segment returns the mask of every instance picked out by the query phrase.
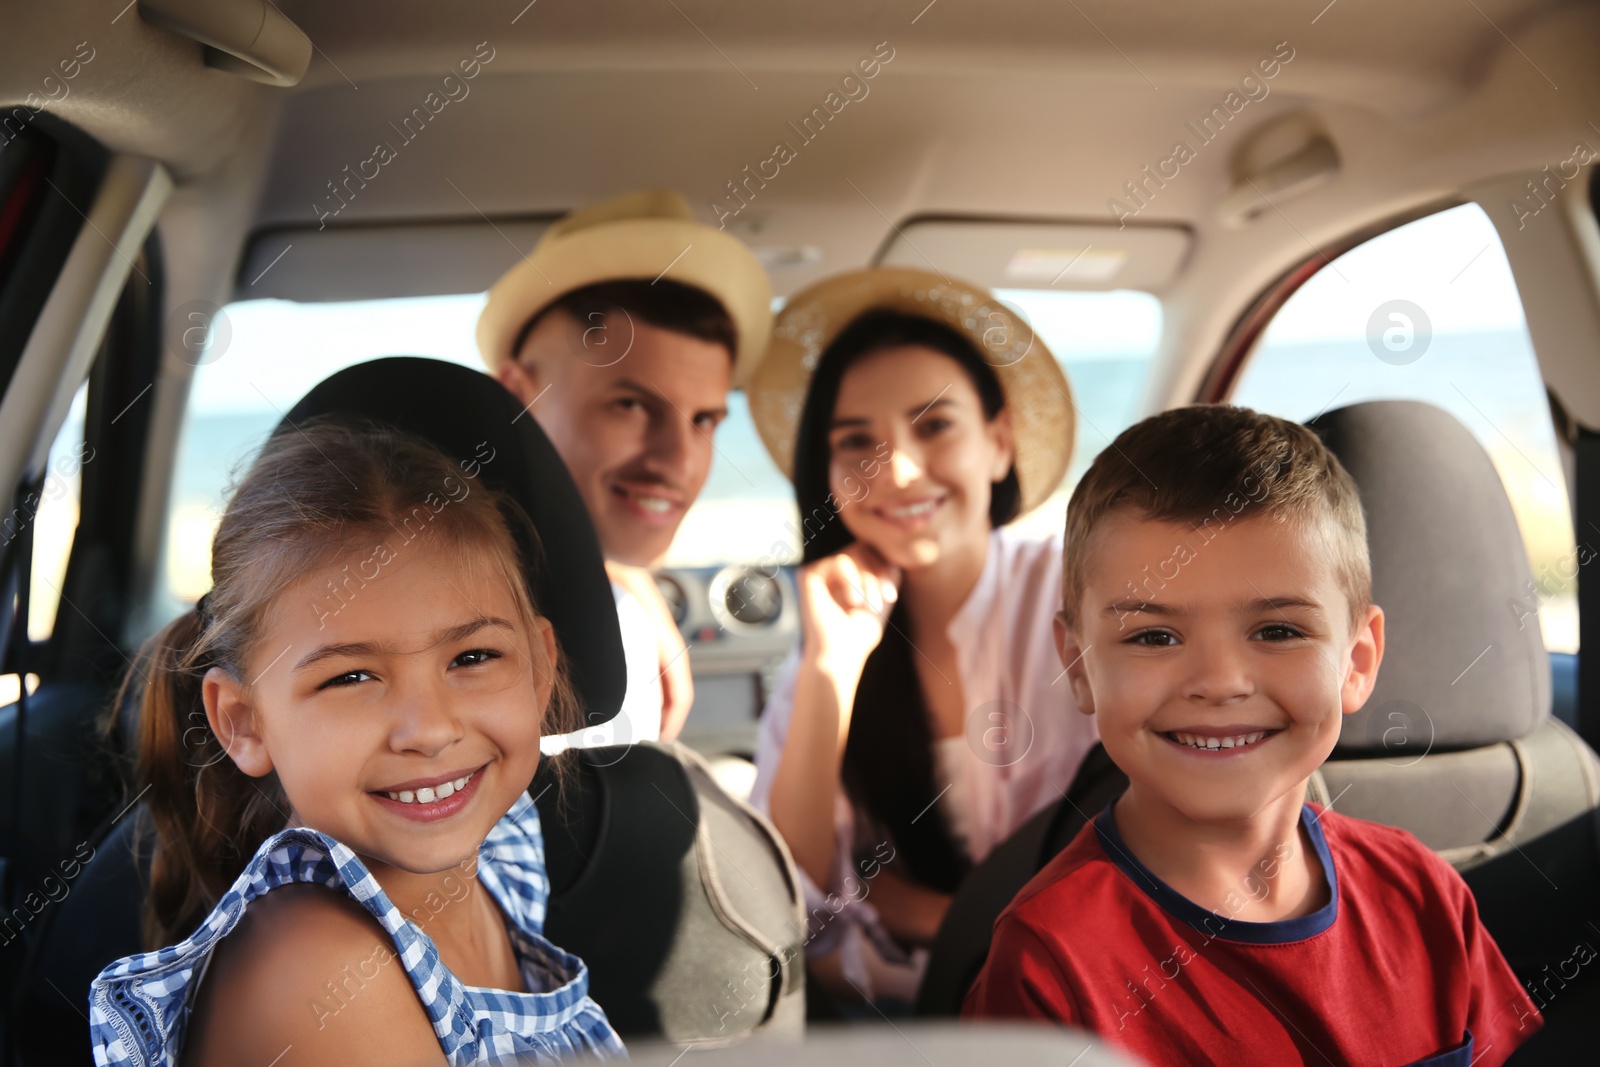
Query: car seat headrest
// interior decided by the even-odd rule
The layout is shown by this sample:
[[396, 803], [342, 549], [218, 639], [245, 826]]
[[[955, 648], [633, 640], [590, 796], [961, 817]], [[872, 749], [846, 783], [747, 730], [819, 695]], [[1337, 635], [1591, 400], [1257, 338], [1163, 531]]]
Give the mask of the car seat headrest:
[[529, 585], [541, 613], [552, 623], [588, 726], [604, 723], [617, 715], [624, 693], [626, 673], [614, 602], [596, 536], [585, 506], [563, 462], [533, 417], [525, 415], [514, 396], [489, 375], [460, 365], [416, 357], [389, 357], [355, 365], [330, 376], [308, 392], [280, 422], [278, 433], [316, 417], [345, 414], [380, 422], [428, 441], [523, 508], [537, 533], [539, 546], [528, 544], [524, 531], [516, 531], [528, 568]]
[[1363, 709], [1345, 719], [1335, 756], [1377, 756], [1408, 762], [1428, 751], [1483, 746], [1526, 736], [1551, 713], [1551, 673], [1531, 589], [1532, 575], [1520, 530], [1499, 476], [1486, 452], [1460, 422], [1440, 408], [1414, 401], [1390, 400], [1354, 404], [1322, 415], [1309, 424], [1354, 478], [1365, 511], [1371, 555], [1374, 601], [1385, 611], [1387, 646], [1374, 692]]

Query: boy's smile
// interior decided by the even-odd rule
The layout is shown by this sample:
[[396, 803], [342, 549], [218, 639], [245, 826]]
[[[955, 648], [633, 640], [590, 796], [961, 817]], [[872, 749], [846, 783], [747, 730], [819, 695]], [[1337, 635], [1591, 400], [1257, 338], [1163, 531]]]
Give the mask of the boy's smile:
[[[1342, 715], [1359, 709], [1372, 688], [1382, 647], [1382, 611], [1365, 606], [1352, 627], [1350, 605], [1339, 583], [1324, 532], [1312, 522], [1244, 516], [1210, 537], [1183, 523], [1154, 522], [1126, 509], [1108, 515], [1089, 541], [1086, 584], [1071, 632], [1058, 620], [1064, 661], [1081, 711], [1095, 715], [1102, 742], [1130, 779], [1129, 800], [1142, 809], [1151, 804], [1186, 823], [1240, 823], [1269, 810], [1285, 815], [1302, 803], [1303, 783], [1328, 755], [1338, 739]], [[1152, 578], [1149, 563], [1175, 558], [1182, 563]]]

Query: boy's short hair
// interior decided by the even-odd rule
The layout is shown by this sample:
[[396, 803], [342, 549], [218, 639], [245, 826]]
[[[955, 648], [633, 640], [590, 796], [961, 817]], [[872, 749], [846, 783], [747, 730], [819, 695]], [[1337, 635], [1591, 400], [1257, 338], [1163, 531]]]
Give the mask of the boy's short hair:
[[1204, 540], [1189, 547], [1198, 550], [1238, 519], [1313, 520], [1324, 530], [1339, 584], [1350, 604], [1352, 626], [1371, 603], [1371, 568], [1363, 513], [1355, 481], [1311, 429], [1290, 421], [1233, 405], [1200, 404], [1167, 411], [1136, 423], [1100, 453], [1073, 492], [1067, 511], [1064, 553], [1064, 615], [1074, 623], [1087, 582], [1087, 546], [1094, 531], [1110, 513], [1132, 507], [1150, 522], [1189, 522]]

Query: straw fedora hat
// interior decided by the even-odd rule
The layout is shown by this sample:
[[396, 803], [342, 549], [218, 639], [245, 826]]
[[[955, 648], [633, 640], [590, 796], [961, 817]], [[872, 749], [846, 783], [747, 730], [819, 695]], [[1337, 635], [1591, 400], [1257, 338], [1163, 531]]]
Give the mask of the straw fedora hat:
[[1075, 408], [1066, 376], [1050, 351], [1018, 313], [979, 286], [926, 271], [898, 268], [874, 268], [833, 276], [804, 289], [787, 302], [777, 318], [768, 352], [745, 387], [752, 416], [765, 446], [780, 470], [792, 481], [798, 425], [812, 376], [823, 353], [844, 328], [868, 310], [891, 310], [924, 317], [947, 325], [968, 338], [996, 375], [1013, 422], [1016, 466], [1023, 514], [1049, 498], [1067, 471], [1074, 444]]
[[476, 338], [483, 359], [493, 373], [514, 356], [512, 349], [525, 325], [541, 310], [568, 293], [593, 283], [634, 279], [651, 282], [663, 277], [704, 290], [718, 300], [732, 320], [737, 337], [732, 384], [741, 386], [758, 363], [770, 337], [772, 293], [766, 272], [752, 251], [732, 235], [696, 221], [684, 196], [669, 190], [648, 190], [621, 195], [570, 213], [549, 227], [533, 250], [495, 283], [477, 325]]

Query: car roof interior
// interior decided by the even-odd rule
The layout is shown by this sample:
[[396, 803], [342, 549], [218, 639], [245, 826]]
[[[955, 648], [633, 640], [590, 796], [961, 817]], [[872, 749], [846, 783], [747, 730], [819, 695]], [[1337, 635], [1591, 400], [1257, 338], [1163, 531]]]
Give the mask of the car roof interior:
[[[315, 47], [307, 75], [291, 89], [262, 85], [206, 67], [201, 45], [127, 14], [108, 24], [100, 7], [81, 2], [26, 6], [9, 15], [3, 95], [19, 99], [36, 86], [26, 52], [98, 42], [95, 79], [85, 79], [53, 110], [110, 148], [161, 160], [178, 184], [159, 224], [169, 259], [169, 303], [267, 293], [328, 300], [374, 295], [373, 273], [389, 295], [481, 291], [557, 214], [594, 199], [643, 185], [681, 189], [706, 221], [781, 140], [796, 141], [797, 155], [726, 224], [769, 255], [778, 294], [884, 254], [913, 219], [1012, 220], [1105, 226], [1134, 182], [1281, 44], [1292, 57], [1219, 145], [1204, 145], [1126, 226], [1180, 237], [1182, 260], [1153, 285], [1167, 317], [1151, 406], [1191, 398], [1244, 308], [1288, 270], [1406, 217], [1484, 193], [1480, 185], [1563, 161], [1600, 111], [1600, 75], [1589, 48], [1600, 16], [1593, 8], [1539, 0], [1394, 5], [1361, 0], [1298, 4], [1237, 0], [1199, 5], [1000, 3], [976, 5], [820, 2], [794, 9], [698, 3], [654, 5], [497, 2], [466, 10], [416, 2], [331, 5], [288, 0], [278, 5]], [[385, 167], [326, 228], [355, 242], [348, 253], [286, 255], [256, 287], [249, 267], [318, 232], [317, 202], [483, 41], [494, 55], [466, 97], [423, 132], [428, 144]], [[1594, 304], [1568, 301], [1558, 319], [1544, 321], [1523, 292], [1545, 373], [1575, 413], [1600, 423], [1599, 368], [1539, 334], [1595, 337]], [[789, 131], [883, 41], [893, 53], [861, 98], [809, 144]], [[1329, 176], [1252, 204], [1279, 162], [1322, 135], [1337, 157]], [[401, 229], [459, 251], [423, 272], [385, 269], [387, 246], [367, 231]], [[1539, 254], [1554, 274], [1576, 256]]]

